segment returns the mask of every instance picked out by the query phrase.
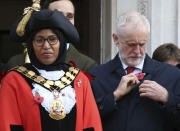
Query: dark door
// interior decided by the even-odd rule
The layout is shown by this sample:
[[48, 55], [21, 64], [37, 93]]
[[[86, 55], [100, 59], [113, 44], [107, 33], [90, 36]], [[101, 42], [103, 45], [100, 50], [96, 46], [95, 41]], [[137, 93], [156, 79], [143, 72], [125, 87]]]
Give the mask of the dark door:
[[0, 23], [0, 62], [6, 63], [9, 59], [12, 56], [22, 52], [23, 50], [23, 46], [22, 48], [21, 43], [15, 43], [12, 41], [11, 40], [9, 36], [9, 30], [12, 26], [13, 24], [16, 20], [18, 18], [22, 15], [24, 7], [26, 7], [32, 4], [30, 0], [2, 0], [0, 6], [0, 14], [1, 18]]
[[81, 40], [81, 44], [79, 47], [80, 50], [85, 54], [91, 57], [99, 63], [100, 63], [100, 27], [101, 9], [101, 0], [73, 0], [76, 10], [75, 11], [76, 16], [75, 17], [75, 25], [78, 29], [80, 36]]
[[[97, 61], [99, 64], [100, 60], [100, 4], [101, 6], [100, 0], [72, 0], [75, 6], [75, 25], [77, 28], [79, 32], [81, 38], [81, 42], [80, 46], [77, 47], [81, 52], [91, 57]], [[30, 0], [2, 0], [0, 6], [0, 14], [1, 18], [0, 25], [0, 61], [4, 63], [6, 63], [9, 59], [12, 56], [23, 52], [23, 48], [21, 44], [22, 43], [15, 43], [10, 40], [9, 35], [9, 31], [16, 19], [22, 15], [23, 11], [24, 8], [32, 5], [32, 1]]]

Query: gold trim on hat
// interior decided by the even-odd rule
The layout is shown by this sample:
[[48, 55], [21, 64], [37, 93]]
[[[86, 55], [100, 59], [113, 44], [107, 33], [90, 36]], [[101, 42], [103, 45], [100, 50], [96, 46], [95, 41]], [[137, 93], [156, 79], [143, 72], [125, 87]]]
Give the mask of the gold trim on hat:
[[22, 19], [19, 23], [16, 30], [17, 35], [21, 37], [24, 36], [25, 32], [25, 28], [30, 18], [33, 11], [39, 11], [40, 9], [40, 0], [33, 0], [33, 2], [32, 7], [28, 7], [24, 9], [24, 14], [23, 12], [24, 17]]

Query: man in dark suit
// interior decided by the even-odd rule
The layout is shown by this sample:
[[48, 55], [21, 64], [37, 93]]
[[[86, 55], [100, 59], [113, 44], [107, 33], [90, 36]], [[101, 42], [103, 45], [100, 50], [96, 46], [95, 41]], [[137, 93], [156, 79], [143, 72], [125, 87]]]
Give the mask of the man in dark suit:
[[146, 47], [147, 45], [148, 35], [150, 31], [150, 25], [148, 21], [145, 17], [140, 14], [136, 12], [128, 12], [123, 14], [118, 18], [117, 25], [117, 33], [113, 35], [115, 45], [119, 48], [119, 52], [114, 59], [103, 65], [96, 67], [90, 71], [90, 74], [94, 76], [94, 78], [92, 81], [92, 87], [101, 116], [103, 125], [103, 130], [106, 131], [171, 131], [180, 130], [180, 73], [178, 69], [167, 64], [162, 63], [152, 60], [145, 52]]
[[[89, 71], [89, 70], [97, 65], [96, 61], [89, 57], [83, 54], [76, 49], [73, 44], [75, 43], [67, 43], [67, 54], [65, 60], [66, 63], [72, 63], [73, 65], [74, 66], [84, 71]], [[75, 10], [73, 5], [71, 1], [69, 0], [43, 0], [45, 1], [41, 3], [42, 7], [42, 9], [47, 9], [54, 10], [56, 9], [62, 13], [63, 13], [66, 18], [74, 25], [74, 16]], [[27, 56], [27, 51], [25, 50], [26, 51], [22, 54], [17, 55], [13, 57], [9, 60], [8, 65], [11, 67], [18, 65], [24, 64], [25, 62], [28, 63], [30, 62], [28, 57]]]

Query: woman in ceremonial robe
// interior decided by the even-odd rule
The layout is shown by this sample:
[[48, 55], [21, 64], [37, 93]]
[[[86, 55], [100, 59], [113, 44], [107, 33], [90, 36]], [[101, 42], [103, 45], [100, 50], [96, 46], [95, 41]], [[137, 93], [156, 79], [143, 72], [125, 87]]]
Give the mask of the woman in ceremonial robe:
[[3, 78], [0, 93], [0, 131], [22, 131], [20, 130], [29, 131], [81, 131], [85, 130], [100, 131], [102, 130], [100, 117], [99, 114], [90, 85], [88, 78], [78, 69], [64, 63], [66, 53], [67, 49], [66, 42], [79, 43], [79, 36], [77, 31], [73, 25], [58, 11], [43, 10], [39, 11], [30, 9], [22, 18], [20, 18], [11, 30], [11, 36], [15, 41], [22, 42], [26, 42], [31, 63], [25, 64], [21, 66], [18, 66], [10, 70], [7, 75]]

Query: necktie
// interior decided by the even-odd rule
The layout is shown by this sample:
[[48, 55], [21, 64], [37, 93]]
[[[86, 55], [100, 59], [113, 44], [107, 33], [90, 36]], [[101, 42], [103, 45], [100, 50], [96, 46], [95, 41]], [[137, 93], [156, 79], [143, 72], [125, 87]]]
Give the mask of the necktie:
[[136, 69], [133, 67], [127, 67], [126, 70], [127, 70], [127, 74], [131, 73]]

